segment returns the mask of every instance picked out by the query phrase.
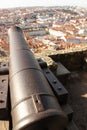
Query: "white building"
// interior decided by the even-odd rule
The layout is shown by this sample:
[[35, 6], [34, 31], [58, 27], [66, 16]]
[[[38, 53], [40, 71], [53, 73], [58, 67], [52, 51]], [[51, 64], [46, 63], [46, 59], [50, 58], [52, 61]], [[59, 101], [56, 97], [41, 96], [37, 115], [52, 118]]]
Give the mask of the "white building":
[[66, 34], [61, 31], [58, 31], [53, 29], [49, 29], [49, 31], [50, 35], [54, 35], [53, 36], [61, 39], [65, 41], [66, 43], [66, 37], [65, 39]]

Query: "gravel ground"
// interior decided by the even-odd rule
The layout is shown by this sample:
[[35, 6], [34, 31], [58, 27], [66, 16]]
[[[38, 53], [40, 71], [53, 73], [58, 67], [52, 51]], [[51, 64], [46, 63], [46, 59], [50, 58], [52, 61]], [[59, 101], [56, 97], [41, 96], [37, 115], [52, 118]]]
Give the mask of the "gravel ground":
[[69, 93], [69, 103], [72, 108], [74, 112], [74, 114], [73, 119], [79, 129], [80, 130], [87, 130], [87, 72], [82, 71], [80, 72], [73, 72], [70, 77], [67, 83], [66, 87]]

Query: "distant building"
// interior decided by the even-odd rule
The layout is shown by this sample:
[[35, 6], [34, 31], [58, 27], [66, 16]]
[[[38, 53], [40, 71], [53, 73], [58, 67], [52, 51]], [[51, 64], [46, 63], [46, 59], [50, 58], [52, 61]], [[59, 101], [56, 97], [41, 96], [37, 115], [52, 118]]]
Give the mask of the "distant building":
[[62, 40], [66, 41], [66, 37], [65, 39], [66, 34], [61, 31], [58, 31], [53, 29], [49, 29], [50, 36], [51, 35], [52, 35], [57, 38], [64, 39]]

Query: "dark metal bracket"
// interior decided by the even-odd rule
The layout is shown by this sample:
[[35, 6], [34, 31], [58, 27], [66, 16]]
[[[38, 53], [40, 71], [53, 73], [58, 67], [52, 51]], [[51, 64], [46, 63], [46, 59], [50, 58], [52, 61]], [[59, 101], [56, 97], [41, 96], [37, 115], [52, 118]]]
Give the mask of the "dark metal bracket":
[[60, 82], [54, 75], [52, 72], [47, 66], [46, 61], [45, 63], [42, 59], [38, 59], [39, 64], [42, 69], [44, 75], [50, 85], [52, 89], [52, 90], [56, 96], [60, 104], [66, 104], [67, 102], [68, 96], [68, 92]]

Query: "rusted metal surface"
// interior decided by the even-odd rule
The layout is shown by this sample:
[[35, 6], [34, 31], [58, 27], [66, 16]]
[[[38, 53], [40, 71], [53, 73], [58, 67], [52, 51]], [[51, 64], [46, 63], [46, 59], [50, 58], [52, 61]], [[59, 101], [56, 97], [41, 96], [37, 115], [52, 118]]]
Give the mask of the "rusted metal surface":
[[0, 74], [0, 120], [9, 120], [9, 116], [10, 114], [8, 108], [9, 110], [8, 101], [8, 75], [5, 75], [1, 76]]
[[8, 63], [6, 62], [1, 62], [0, 65], [0, 75], [8, 75], [9, 73]]
[[9, 30], [10, 50], [10, 88], [11, 98], [12, 114], [13, 130], [20, 130], [18, 129], [25, 130], [32, 130], [36, 129], [41, 130], [62, 130], [66, 127], [67, 123], [67, 118], [66, 116], [61, 109], [59, 104], [50, 87], [44, 76], [40, 67], [38, 63], [35, 59], [33, 54], [29, 49], [23, 37], [23, 35], [21, 29], [18, 27], [14, 27]]

